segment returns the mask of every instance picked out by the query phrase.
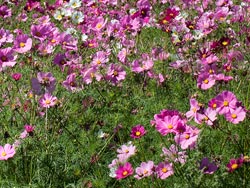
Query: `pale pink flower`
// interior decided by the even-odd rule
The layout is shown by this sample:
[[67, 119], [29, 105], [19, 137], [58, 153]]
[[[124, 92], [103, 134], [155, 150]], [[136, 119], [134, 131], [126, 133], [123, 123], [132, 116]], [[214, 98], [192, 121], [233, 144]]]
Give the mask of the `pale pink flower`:
[[118, 159], [123, 158], [123, 159], [125, 158], [127, 159], [134, 155], [135, 155], [136, 151], [136, 147], [134, 145], [130, 144], [124, 145], [126, 144], [122, 145], [119, 149], [117, 149], [118, 156], [117, 154]]
[[15, 149], [12, 145], [8, 144], [5, 144], [4, 148], [3, 146], [0, 146], [0, 160], [6, 160], [13, 157], [15, 154]]
[[147, 162], [142, 162], [140, 166], [141, 167], [137, 167], [136, 170], [135, 168], [136, 174], [134, 177], [139, 180], [140, 179], [151, 176], [154, 172], [154, 163], [153, 161], [149, 161]]
[[39, 103], [42, 108], [49, 108], [55, 106], [57, 103], [57, 97], [53, 96], [49, 93], [45, 93], [43, 96], [43, 97], [40, 98]]
[[162, 163], [159, 163], [155, 169], [155, 172], [157, 176], [157, 178], [164, 179], [165, 179], [170, 176], [174, 174], [174, 171], [172, 163], [164, 162], [160, 162]]
[[226, 119], [230, 122], [234, 124], [237, 124], [245, 119], [246, 115], [246, 113], [245, 109], [241, 108], [243, 107], [239, 107], [234, 110], [225, 114]]

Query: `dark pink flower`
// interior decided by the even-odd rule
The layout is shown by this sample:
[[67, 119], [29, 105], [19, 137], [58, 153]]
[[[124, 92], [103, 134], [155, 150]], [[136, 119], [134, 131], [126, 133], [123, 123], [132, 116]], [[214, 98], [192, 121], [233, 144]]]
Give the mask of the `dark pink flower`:
[[0, 5], [0, 17], [7, 18], [7, 17], [11, 17], [12, 13], [10, 7], [9, 9], [6, 5], [2, 5], [1, 7]]
[[227, 165], [228, 172], [232, 172], [239, 168], [243, 165], [244, 159], [243, 157], [239, 157], [241, 158], [234, 159], [230, 159], [229, 163]]
[[116, 179], [121, 180], [119, 179], [123, 179], [133, 174], [133, 170], [132, 165], [128, 162], [123, 165], [120, 165], [116, 171], [115, 173], [116, 175]]
[[215, 99], [216, 99], [217, 103], [217, 110], [220, 115], [228, 113], [234, 111], [236, 107], [237, 102], [237, 98], [236, 97], [232, 92], [228, 91], [223, 91], [221, 94], [217, 95]]
[[22, 76], [22, 74], [20, 73], [14, 73], [13, 75], [12, 73], [12, 78], [16, 81], [20, 80]]
[[132, 128], [130, 136], [135, 139], [137, 138], [141, 138], [142, 136], [146, 134], [146, 130], [145, 130], [144, 126], [140, 125], [137, 125]]
[[16, 64], [16, 60], [17, 56], [12, 54], [14, 53], [14, 52], [12, 48], [10, 47], [6, 47], [8, 48], [0, 49], [0, 72], [2, 68], [8, 67], [12, 67]]
[[73, 91], [77, 89], [76, 76], [76, 75], [77, 74], [73, 73], [69, 75], [68, 75], [65, 81], [64, 80], [62, 84], [67, 90], [72, 91]]
[[111, 63], [109, 67], [108, 66], [107, 75], [107, 79], [111, 81], [112, 83], [116, 84], [121, 81], [125, 79], [126, 75], [126, 73], [122, 67], [118, 65], [114, 64]]
[[27, 132], [30, 133], [34, 131], [34, 126], [30, 125], [25, 125], [24, 127]]
[[15, 149], [12, 145], [8, 144], [5, 144], [4, 148], [3, 146], [0, 146], [0, 160], [6, 160], [13, 157], [15, 154]]

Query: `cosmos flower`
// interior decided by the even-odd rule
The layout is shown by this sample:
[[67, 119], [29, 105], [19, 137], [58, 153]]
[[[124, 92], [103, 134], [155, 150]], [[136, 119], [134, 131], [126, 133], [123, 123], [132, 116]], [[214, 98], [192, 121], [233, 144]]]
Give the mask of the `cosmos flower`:
[[15, 154], [15, 149], [12, 145], [8, 144], [5, 144], [4, 148], [3, 146], [0, 146], [0, 160], [6, 160], [13, 157]]

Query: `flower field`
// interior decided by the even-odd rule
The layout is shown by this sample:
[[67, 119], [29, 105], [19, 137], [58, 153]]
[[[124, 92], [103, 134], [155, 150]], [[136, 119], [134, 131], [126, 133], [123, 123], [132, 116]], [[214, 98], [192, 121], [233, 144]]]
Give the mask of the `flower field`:
[[0, 187], [7, 188], [38, 188], [42, 187], [61, 188], [161, 188], [165, 187], [184, 188], [250, 188], [250, 62], [250, 0], [226, 0], [93, 0], [4, 0], [0, 4], [0, 88], [2, 96], [0, 102]]

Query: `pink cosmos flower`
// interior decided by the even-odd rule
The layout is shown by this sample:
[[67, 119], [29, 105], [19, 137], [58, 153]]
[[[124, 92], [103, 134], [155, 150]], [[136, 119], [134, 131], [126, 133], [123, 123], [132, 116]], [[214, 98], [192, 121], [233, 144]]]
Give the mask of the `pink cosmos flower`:
[[47, 24], [48, 25], [32, 25], [31, 28], [31, 33], [33, 37], [41, 41], [42, 42], [47, 38], [50, 33], [51, 31], [52, 33], [52, 26]]
[[11, 34], [9, 30], [1, 29], [0, 30], [0, 46], [5, 44], [6, 43], [12, 43], [13, 41], [13, 34]]
[[187, 113], [186, 111], [186, 118], [187, 116], [188, 120], [192, 120], [190, 119], [194, 118], [195, 122], [199, 124], [201, 123], [200, 120], [200, 118], [198, 118], [202, 115], [201, 114], [197, 112], [201, 109], [200, 108], [198, 101], [194, 98], [191, 98], [190, 101], [190, 109]]
[[50, 93], [46, 93], [43, 95], [44, 96], [40, 98], [39, 103], [42, 108], [49, 108], [55, 106], [57, 103], [57, 97], [52, 96]]
[[103, 77], [99, 72], [97, 68], [98, 67], [92, 67], [88, 68], [88, 67], [84, 69], [81, 72], [82, 77], [84, 82], [87, 84], [89, 84], [93, 82], [93, 80], [100, 81], [102, 78]]
[[166, 157], [166, 161], [170, 161], [177, 162], [184, 164], [186, 162], [187, 156], [185, 151], [178, 151], [178, 147], [176, 145], [172, 144], [169, 149], [166, 149], [164, 146], [162, 149], [163, 153], [162, 156]]
[[214, 85], [215, 85], [215, 81], [214, 77], [207, 73], [202, 73], [204, 74], [200, 74], [198, 77], [197, 82], [197, 87], [202, 89], [205, 90], [206, 90], [210, 88]]
[[11, 47], [6, 47], [8, 48], [0, 49], [0, 70], [1, 72], [2, 68], [8, 67], [8, 66], [12, 67], [16, 64], [16, 60], [17, 56], [12, 54], [14, 53], [14, 51]]
[[139, 73], [144, 71], [148, 71], [148, 70], [152, 69], [152, 68], [154, 64], [154, 62], [152, 60], [148, 59], [149, 60], [145, 60], [141, 62], [141, 65], [140, 65], [138, 60], [133, 61], [132, 64], [132, 71], [135, 72]]
[[135, 155], [136, 151], [136, 147], [134, 145], [130, 144], [124, 145], [126, 144], [122, 145], [118, 150], [117, 148], [118, 156], [117, 154], [118, 159], [122, 158], [123, 160], [124, 158], [127, 159], [131, 157], [131, 156]]
[[182, 147], [180, 148], [184, 150], [188, 148], [192, 149], [195, 148], [198, 137], [198, 135], [200, 131], [198, 128], [193, 127], [193, 128], [189, 126], [186, 126], [186, 128], [185, 132], [181, 134], [177, 134], [174, 138], [176, 143], [180, 145]]
[[202, 119], [207, 125], [212, 126], [214, 121], [217, 119], [217, 115], [216, 111], [209, 107], [210, 108], [208, 108], [204, 110], [204, 115], [203, 113]]
[[234, 110], [225, 114], [226, 119], [230, 122], [234, 124], [237, 124], [245, 119], [246, 115], [246, 113], [245, 109], [241, 108], [243, 107], [239, 107]]
[[155, 172], [157, 176], [157, 178], [164, 179], [165, 179], [170, 176], [174, 174], [173, 166], [172, 163], [164, 162], [160, 162], [162, 163], [159, 163], [155, 169]]
[[146, 130], [145, 130], [144, 126], [140, 125], [137, 125], [132, 128], [130, 136], [135, 139], [137, 138], [137, 139], [142, 137], [142, 136], [146, 134]]
[[140, 166], [141, 167], [137, 167], [136, 170], [135, 168], [136, 174], [134, 177], [139, 180], [143, 178], [151, 176], [154, 172], [154, 163], [153, 161], [149, 161], [147, 162], [142, 162]]
[[97, 17], [94, 21], [91, 26], [92, 26], [92, 30], [97, 31], [95, 32], [100, 32], [105, 26], [107, 22], [107, 19], [105, 19], [101, 16]]
[[118, 58], [120, 62], [125, 63], [126, 63], [127, 57], [126, 59], [128, 52], [129, 51], [125, 48], [122, 48], [120, 52], [118, 54]]
[[161, 120], [156, 120], [156, 128], [159, 133], [160, 131], [160, 134], [164, 136], [170, 133], [176, 133], [175, 130], [176, 127], [179, 121], [181, 121], [179, 117], [180, 116], [166, 116], [163, 121]]
[[105, 52], [103, 51], [100, 51], [96, 52], [96, 53], [91, 63], [91, 65], [96, 66], [104, 66], [109, 60], [110, 59], [106, 56], [109, 55]]
[[111, 63], [109, 67], [108, 66], [107, 75], [107, 79], [111, 81], [112, 83], [116, 84], [121, 81], [125, 79], [126, 75], [126, 73], [122, 67], [118, 65], [114, 64]]
[[204, 158], [201, 160], [199, 169], [203, 171], [204, 174], [213, 174], [218, 168], [218, 166], [212, 162], [210, 163], [209, 159], [205, 157], [206, 158]]
[[76, 79], [76, 75], [77, 74], [73, 73], [69, 75], [68, 75], [65, 81], [64, 80], [62, 84], [67, 90], [72, 91], [76, 90], [77, 86]]
[[116, 173], [116, 179], [121, 180], [119, 179], [123, 179], [133, 174], [133, 170], [132, 165], [128, 162], [123, 165], [119, 166], [115, 173]]
[[32, 41], [31, 37], [30, 39], [28, 35], [24, 34], [20, 35], [18, 35], [15, 40], [14, 43], [14, 51], [18, 52], [19, 53], [25, 53], [29, 51], [31, 49], [32, 45]]
[[4, 148], [3, 146], [0, 146], [0, 160], [6, 160], [13, 157], [15, 154], [15, 149], [12, 145], [8, 144], [5, 144]]
[[223, 91], [221, 94], [217, 95], [215, 99], [216, 99], [217, 103], [217, 110], [220, 115], [228, 113], [234, 111], [236, 107], [237, 102], [237, 98], [236, 97], [232, 92], [228, 91]]
[[56, 55], [53, 62], [54, 62], [54, 64], [58, 65], [60, 67], [61, 71], [64, 71], [65, 67], [68, 65], [66, 55], [61, 53], [60, 53], [56, 54]]
[[4, 18], [11, 17], [12, 13], [10, 7], [9, 9], [6, 5], [2, 5], [1, 7], [0, 5], [0, 17]]

